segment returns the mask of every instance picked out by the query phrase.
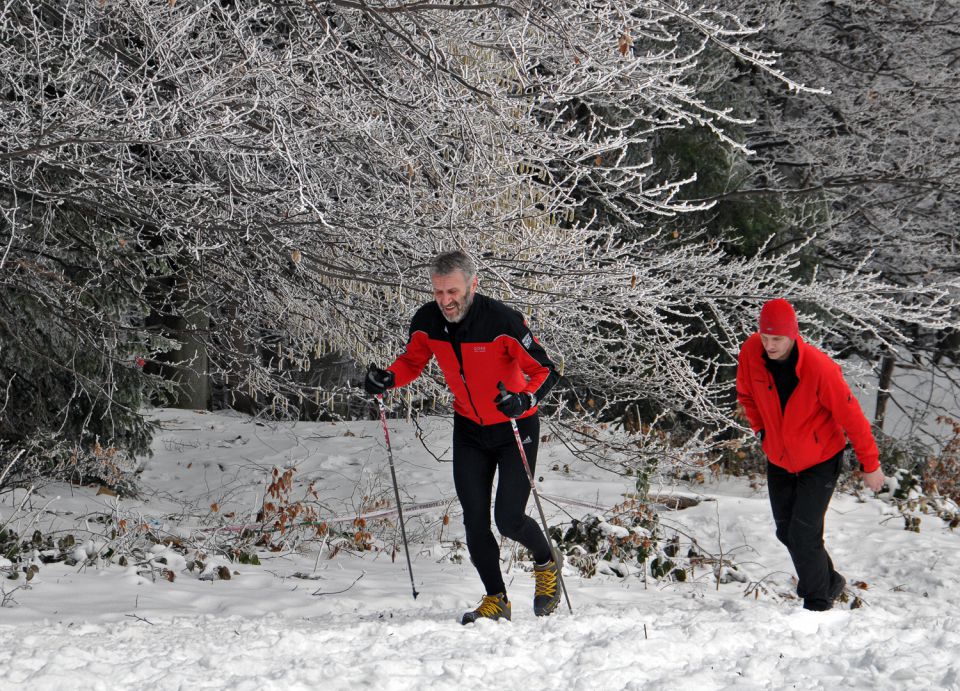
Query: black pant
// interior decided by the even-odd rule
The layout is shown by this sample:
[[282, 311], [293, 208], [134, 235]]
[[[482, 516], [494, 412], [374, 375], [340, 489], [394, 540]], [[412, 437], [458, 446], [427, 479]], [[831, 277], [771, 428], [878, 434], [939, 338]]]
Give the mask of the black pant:
[[[551, 559], [550, 547], [542, 531], [534, 519], [526, 515], [526, 505], [530, 492], [530, 484], [521, 460], [514, 433], [509, 422], [481, 426], [458, 414], [454, 420], [453, 445], [453, 472], [456, 491], [463, 510], [467, 548], [488, 595], [506, 592], [500, 568], [499, 546], [491, 530], [490, 519], [491, 494], [495, 472], [499, 472], [494, 513], [497, 528], [501, 535], [517, 541], [529, 550], [537, 563], [545, 563]], [[539, 437], [539, 420], [537, 415], [516, 421], [531, 472], [535, 469]]]
[[840, 585], [841, 577], [834, 569], [832, 561], [824, 547], [823, 538], [824, 517], [840, 473], [843, 455], [842, 451], [833, 457], [799, 473], [792, 473], [768, 462], [768, 490], [778, 538], [788, 549], [798, 577], [797, 594], [805, 600], [805, 607], [812, 609], [829, 608], [830, 594]]

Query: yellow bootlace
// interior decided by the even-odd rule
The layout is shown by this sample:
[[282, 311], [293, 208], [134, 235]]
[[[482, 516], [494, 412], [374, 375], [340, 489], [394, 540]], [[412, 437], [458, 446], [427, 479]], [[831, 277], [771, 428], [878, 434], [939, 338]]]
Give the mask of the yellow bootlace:
[[495, 616], [503, 611], [500, 605], [500, 598], [496, 595], [484, 595], [482, 601], [475, 611], [482, 617], [491, 617]]
[[535, 596], [542, 596], [553, 597], [557, 588], [557, 569], [550, 569], [546, 570], [534, 570], [535, 584]]

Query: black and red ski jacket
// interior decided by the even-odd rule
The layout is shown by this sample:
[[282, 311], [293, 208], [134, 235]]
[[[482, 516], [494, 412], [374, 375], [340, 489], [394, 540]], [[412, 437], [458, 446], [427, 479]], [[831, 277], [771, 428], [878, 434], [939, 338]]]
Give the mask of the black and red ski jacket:
[[[465, 318], [455, 325], [448, 324], [435, 300], [423, 305], [412, 318], [406, 350], [387, 368], [395, 374], [395, 387], [403, 386], [415, 380], [434, 355], [454, 397], [454, 408], [457, 413], [481, 425], [497, 424], [510, 420], [496, 408], [494, 401], [498, 394], [497, 382], [503, 382], [508, 391], [532, 393], [539, 402], [554, 385], [560, 376], [542, 346], [529, 330], [522, 315], [499, 301], [476, 293]], [[536, 413], [535, 406], [520, 417], [527, 417]]]

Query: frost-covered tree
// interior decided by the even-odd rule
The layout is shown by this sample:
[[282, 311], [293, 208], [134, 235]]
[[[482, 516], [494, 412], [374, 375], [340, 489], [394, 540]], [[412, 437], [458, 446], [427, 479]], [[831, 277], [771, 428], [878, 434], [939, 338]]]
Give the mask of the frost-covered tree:
[[[136, 413], [155, 371], [179, 381], [192, 406], [206, 402], [208, 376], [231, 395], [242, 394], [275, 415], [296, 415], [309, 405], [324, 408], [338, 387], [308, 374], [318, 360], [333, 354], [353, 362], [386, 361], [402, 344], [408, 317], [428, 295], [424, 265], [437, 250], [460, 245], [480, 260], [482, 290], [511, 302], [528, 314], [580, 397], [573, 405], [614, 412], [643, 394], [661, 411], [717, 429], [731, 425], [728, 384], [720, 376], [763, 298], [787, 293], [833, 314], [854, 315], [860, 328], [887, 342], [903, 340], [893, 322], [939, 329], [951, 312], [942, 280], [891, 288], [881, 278], [856, 269], [802, 282], [789, 273], [799, 249], [732, 258], [717, 239], [677, 247], [668, 228], [675, 217], [698, 208], [677, 196], [685, 180], [657, 176], [653, 142], [660, 134], [697, 126], [736, 151], [736, 111], [715, 107], [699, 92], [701, 61], [713, 49], [787, 87], [798, 87], [774, 71], [771, 57], [750, 47], [755, 33], [729, 12], [681, 3], [575, 0], [442, 3], [350, 0], [310, 3], [26, 0], [0, 7], [0, 214], [0, 326], [4, 333], [0, 365], [8, 412], [39, 405], [43, 416], [4, 417], [1, 437], [11, 445], [50, 431], [88, 448], [97, 441], [137, 451], [145, 441]], [[665, 233], [624, 234], [638, 211], [662, 220]], [[717, 341], [716, 355], [692, 359], [687, 345], [706, 336]], [[437, 395], [441, 387], [427, 377], [417, 392]]]
[[[678, 243], [712, 237], [732, 256], [750, 256], [761, 249], [769, 254], [804, 245], [792, 274], [797, 279], [867, 270], [886, 281], [889, 290], [940, 281], [953, 282], [958, 274], [958, 137], [956, 118], [960, 66], [956, 28], [960, 7], [956, 3], [764, 2], [730, 0], [719, 5], [764, 27], [757, 40], [778, 55], [783, 70], [810, 88], [790, 92], [764, 71], [734, 60], [718, 46], [702, 57], [696, 90], [715, 109], [729, 108], [747, 124], [730, 126], [727, 131], [745, 144], [744, 150], [725, 148], [702, 127], [658, 133], [653, 153], [662, 179], [698, 175], [678, 195], [692, 204], [713, 202], [708, 208], [677, 219], [672, 225]], [[888, 318], [910, 341], [879, 339], [863, 327], [859, 315], [842, 310], [822, 322], [830, 348], [877, 362], [882, 390], [888, 388], [895, 357], [955, 367], [960, 314], [947, 315], [940, 328], [924, 329], [892, 313]], [[807, 307], [830, 313], [831, 296], [817, 296]], [[880, 395], [876, 421], [882, 426], [884, 394]], [[709, 353], [716, 346], [708, 341], [699, 347]]]
[[[875, 272], [892, 286], [908, 287], [955, 279], [960, 272], [960, 122], [956, 119], [960, 108], [960, 4], [952, 2], [825, 0], [816, 2], [731, 2], [724, 5], [764, 25], [763, 44], [782, 55], [781, 65], [796, 79], [826, 90], [821, 93], [786, 94], [760, 71], [740, 70], [741, 93], [760, 95], [749, 99], [748, 113], [758, 118], [744, 140], [754, 152], [754, 174], [729, 196], [772, 199], [804, 211], [801, 229], [785, 227], [777, 239], [783, 243], [816, 233], [809, 260], [827, 274], [864, 270]], [[909, 347], [898, 352], [901, 357], [957, 361], [960, 332], [960, 313], [954, 311], [941, 329], [924, 330], [891, 314], [889, 318], [912, 335]], [[841, 321], [834, 331], [831, 341], [839, 348], [882, 360], [881, 388], [886, 388], [898, 350]], [[882, 420], [882, 405], [876, 414]]]

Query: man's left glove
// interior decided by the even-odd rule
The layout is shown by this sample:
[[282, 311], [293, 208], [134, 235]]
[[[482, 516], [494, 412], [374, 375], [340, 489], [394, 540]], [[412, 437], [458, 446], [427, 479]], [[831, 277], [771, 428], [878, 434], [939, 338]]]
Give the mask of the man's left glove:
[[364, 380], [364, 388], [367, 393], [373, 395], [381, 395], [388, 389], [393, 388], [395, 380], [395, 374], [391, 371], [382, 369], [374, 365], [370, 365]]
[[519, 417], [536, 405], [536, 400], [533, 395], [525, 392], [516, 393], [508, 391], [501, 383], [500, 388], [500, 394], [494, 399], [497, 409], [506, 416], [510, 418], [515, 418]]

